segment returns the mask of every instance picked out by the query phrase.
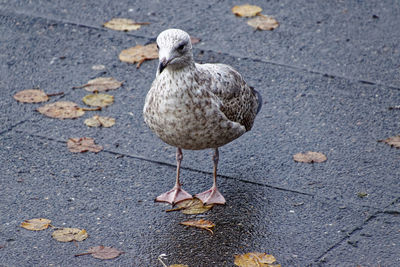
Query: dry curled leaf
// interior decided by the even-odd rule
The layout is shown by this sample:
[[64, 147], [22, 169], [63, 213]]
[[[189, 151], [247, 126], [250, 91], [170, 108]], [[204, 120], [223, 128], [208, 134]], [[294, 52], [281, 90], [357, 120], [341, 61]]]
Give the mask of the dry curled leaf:
[[67, 146], [70, 152], [77, 153], [81, 153], [89, 151], [94, 152], [96, 153], [102, 151], [103, 147], [94, 143], [94, 138], [83, 137], [81, 138], [69, 138], [67, 142]]
[[246, 4], [245, 5], [235, 6], [232, 9], [232, 11], [235, 15], [243, 17], [251, 17], [255, 16], [261, 12], [262, 10], [262, 8], [258, 6]]
[[114, 96], [106, 94], [99, 94], [95, 93], [97, 94], [90, 94], [85, 96], [82, 100], [86, 105], [100, 107], [104, 107], [110, 105], [114, 102]]
[[323, 162], [327, 160], [327, 157], [323, 154], [319, 152], [315, 152], [309, 151], [305, 153], [298, 153], [293, 156], [293, 159], [298, 162], [311, 163], [319, 163]]
[[114, 18], [109, 21], [103, 24], [103, 26], [114, 30], [123, 31], [129, 31], [138, 30], [141, 26], [142, 25], [147, 25], [151, 23], [145, 22], [136, 22], [131, 19], [121, 18]]
[[29, 89], [25, 90], [18, 92], [14, 95], [14, 99], [15, 99], [20, 102], [29, 103], [34, 103], [45, 102], [49, 99], [47, 95], [43, 90], [35, 89]]
[[101, 245], [102, 246], [98, 246], [89, 248], [87, 252], [85, 253], [75, 255], [75, 257], [85, 255], [91, 254], [94, 258], [103, 259], [111, 259], [115, 258], [124, 253], [124, 252], [111, 247], [105, 247]]
[[280, 267], [280, 265], [277, 265], [273, 264], [276, 260], [274, 256], [266, 254], [267, 253], [250, 252], [242, 255], [235, 255], [235, 258], [234, 263], [236, 266], [245, 267], [257, 267], [255, 266], [262, 267]]
[[178, 210], [181, 210], [182, 213], [187, 214], [200, 214], [205, 212], [209, 210], [213, 207], [213, 204], [208, 205], [204, 205], [201, 201], [201, 200], [197, 198], [192, 198], [194, 199], [185, 200], [178, 203], [177, 204]]
[[72, 88], [83, 88], [87, 91], [92, 92], [100, 92], [117, 89], [122, 86], [123, 82], [121, 82], [112, 77], [100, 77], [88, 81], [88, 83], [84, 85]]
[[43, 230], [48, 228], [50, 226], [51, 220], [43, 218], [33, 218], [35, 219], [24, 220], [26, 221], [22, 222], [20, 226], [28, 230], [37, 231]]
[[77, 118], [81, 116], [85, 113], [83, 109], [78, 107], [76, 103], [68, 101], [59, 101], [49, 104], [47, 104], [41, 107], [37, 108], [37, 111], [49, 117], [63, 119], [70, 119]]
[[56, 230], [52, 233], [52, 237], [58, 241], [61, 242], [80, 241], [81, 241], [85, 240], [88, 236], [88, 235], [85, 229], [71, 228], [61, 228], [63, 229]]
[[99, 126], [106, 127], [110, 127], [114, 125], [115, 123], [115, 119], [110, 117], [104, 117], [96, 115], [92, 116], [94, 117], [89, 118], [84, 121], [85, 125], [89, 126], [90, 127], [101, 127]]
[[383, 142], [391, 146], [396, 148], [400, 148], [400, 135], [398, 135], [396, 136], [390, 137], [386, 139], [382, 140], [377, 141], [379, 142]]
[[144, 46], [140, 45], [123, 50], [121, 52], [119, 55], [119, 59], [124, 62], [133, 63], [138, 63], [136, 68], [139, 68], [142, 63], [146, 60], [157, 59], [158, 57], [157, 43], [153, 43]]
[[279, 26], [279, 25], [278, 21], [274, 18], [268, 16], [262, 15], [260, 15], [255, 18], [251, 19], [248, 22], [247, 20], [247, 24], [258, 30], [273, 30]]
[[213, 231], [210, 229], [212, 228], [216, 225], [210, 221], [202, 219], [199, 220], [195, 220], [182, 222], [180, 224], [184, 225], [189, 226], [195, 227], [207, 230], [211, 232], [213, 235]]

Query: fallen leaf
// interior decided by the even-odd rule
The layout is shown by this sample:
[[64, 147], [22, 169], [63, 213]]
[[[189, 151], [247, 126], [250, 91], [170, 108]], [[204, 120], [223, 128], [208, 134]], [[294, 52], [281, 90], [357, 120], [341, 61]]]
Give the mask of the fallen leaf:
[[180, 264], [173, 264], [168, 267], [190, 267], [188, 265]]
[[77, 118], [81, 116], [85, 113], [83, 109], [78, 107], [76, 103], [68, 101], [59, 101], [49, 104], [47, 104], [44, 106], [37, 108], [37, 111], [49, 117], [63, 119], [70, 119]]
[[96, 115], [95, 115], [91, 118], [89, 118], [84, 121], [85, 124], [90, 127], [101, 127], [99, 126], [106, 127], [110, 127], [114, 125], [115, 123], [115, 119], [110, 117], [104, 117]]
[[83, 137], [81, 138], [69, 138], [67, 142], [67, 146], [70, 152], [77, 153], [81, 153], [89, 151], [94, 152], [96, 153], [102, 151], [103, 147], [94, 143], [94, 138]]
[[122, 86], [123, 82], [121, 82], [112, 77], [100, 77], [88, 81], [88, 83], [84, 85], [76, 87], [72, 87], [75, 89], [79, 88], [83, 88], [87, 91], [92, 92], [101, 92], [110, 90], [114, 90], [119, 88]]
[[144, 46], [140, 45], [123, 50], [121, 52], [119, 55], [119, 59], [124, 62], [133, 63], [138, 63], [136, 68], [139, 68], [142, 63], [146, 60], [157, 59], [158, 57], [157, 43], [153, 43]]
[[50, 226], [51, 220], [43, 218], [33, 218], [35, 219], [24, 220], [26, 221], [22, 222], [20, 226], [28, 230], [37, 231], [43, 230], [48, 228]]
[[251, 17], [255, 16], [261, 12], [262, 10], [262, 8], [258, 6], [246, 4], [245, 5], [235, 6], [232, 9], [232, 11], [235, 15], [243, 17]]
[[386, 139], [382, 140], [378, 140], [378, 142], [383, 142], [391, 146], [396, 148], [400, 148], [400, 135], [398, 135], [396, 136], [390, 137]]
[[34, 103], [45, 102], [49, 99], [47, 95], [43, 90], [35, 89], [29, 89], [25, 90], [18, 92], [14, 95], [14, 99], [15, 99], [20, 102], [29, 103]]
[[359, 198], [363, 198], [368, 196], [368, 193], [364, 192], [358, 192], [357, 195]]
[[61, 228], [63, 229], [56, 230], [52, 233], [52, 237], [58, 241], [61, 242], [80, 241], [81, 241], [85, 240], [88, 236], [88, 235], [85, 229], [71, 228]]
[[192, 44], [196, 44], [200, 42], [201, 40], [202, 39], [190, 36], [190, 39]]
[[327, 157], [323, 154], [319, 152], [315, 152], [309, 151], [305, 153], [298, 153], [293, 156], [293, 159], [298, 162], [311, 163], [319, 163], [323, 162], [327, 160]]
[[195, 227], [207, 230], [211, 232], [213, 235], [213, 231], [210, 229], [212, 228], [216, 225], [210, 221], [202, 219], [199, 220], [195, 220], [182, 222], [180, 224], [184, 225], [189, 226]]
[[277, 267], [281, 265], [277, 265], [273, 264], [276, 260], [274, 256], [266, 254], [267, 253], [250, 252], [242, 255], [235, 255], [235, 258], [234, 263], [236, 266], [245, 267], [257, 267], [255, 266], [264, 267], [270, 267], [274, 266]]
[[180, 209], [182, 213], [187, 214], [200, 214], [205, 212], [209, 210], [213, 207], [213, 204], [208, 205], [204, 205], [199, 199], [195, 198], [192, 199], [186, 200], [185, 200], [178, 203], [177, 204], [179, 211]]
[[264, 15], [260, 15], [255, 18], [251, 19], [247, 22], [247, 24], [258, 30], [273, 30], [279, 26], [279, 24], [277, 20], [271, 17], [269, 17]]
[[102, 246], [98, 246], [89, 248], [87, 252], [75, 255], [75, 257], [85, 255], [91, 254], [94, 258], [103, 259], [111, 259], [115, 258], [124, 253], [124, 252], [111, 247], [105, 247], [101, 245]]
[[136, 22], [130, 19], [122, 18], [114, 18], [109, 21], [103, 24], [104, 27], [109, 28], [114, 30], [123, 31], [129, 31], [138, 30], [141, 26], [142, 25], [147, 25], [151, 23], [145, 22]]
[[85, 96], [82, 100], [86, 105], [100, 107], [104, 107], [110, 105], [114, 102], [114, 96], [106, 94], [99, 94], [95, 93], [97, 94], [90, 94]]

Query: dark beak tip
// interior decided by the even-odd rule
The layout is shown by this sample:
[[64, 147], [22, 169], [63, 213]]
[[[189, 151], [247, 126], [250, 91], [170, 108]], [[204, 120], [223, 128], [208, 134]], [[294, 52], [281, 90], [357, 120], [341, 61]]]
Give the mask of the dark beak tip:
[[164, 61], [160, 61], [158, 68], [159, 69], [159, 73], [160, 73], [164, 70], [167, 65]]

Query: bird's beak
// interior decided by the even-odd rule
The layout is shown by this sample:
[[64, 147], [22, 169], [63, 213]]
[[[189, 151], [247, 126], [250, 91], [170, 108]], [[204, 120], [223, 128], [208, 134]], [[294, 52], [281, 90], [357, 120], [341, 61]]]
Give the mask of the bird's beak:
[[158, 69], [160, 74], [164, 69], [165, 69], [169, 62], [166, 58], [162, 58], [159, 63]]

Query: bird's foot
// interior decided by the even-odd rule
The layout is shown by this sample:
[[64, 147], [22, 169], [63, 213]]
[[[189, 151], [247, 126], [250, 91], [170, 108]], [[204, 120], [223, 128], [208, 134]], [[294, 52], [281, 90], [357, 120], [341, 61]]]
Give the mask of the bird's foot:
[[215, 204], [224, 204], [226, 203], [225, 199], [216, 186], [214, 186], [209, 189], [209, 190], [206, 191], [195, 195], [196, 198], [200, 199], [203, 203], [204, 205]]
[[155, 201], [162, 202], [167, 202], [173, 205], [184, 200], [191, 199], [194, 197], [192, 195], [188, 193], [179, 186], [176, 186], [169, 191], [162, 194], [155, 199]]

